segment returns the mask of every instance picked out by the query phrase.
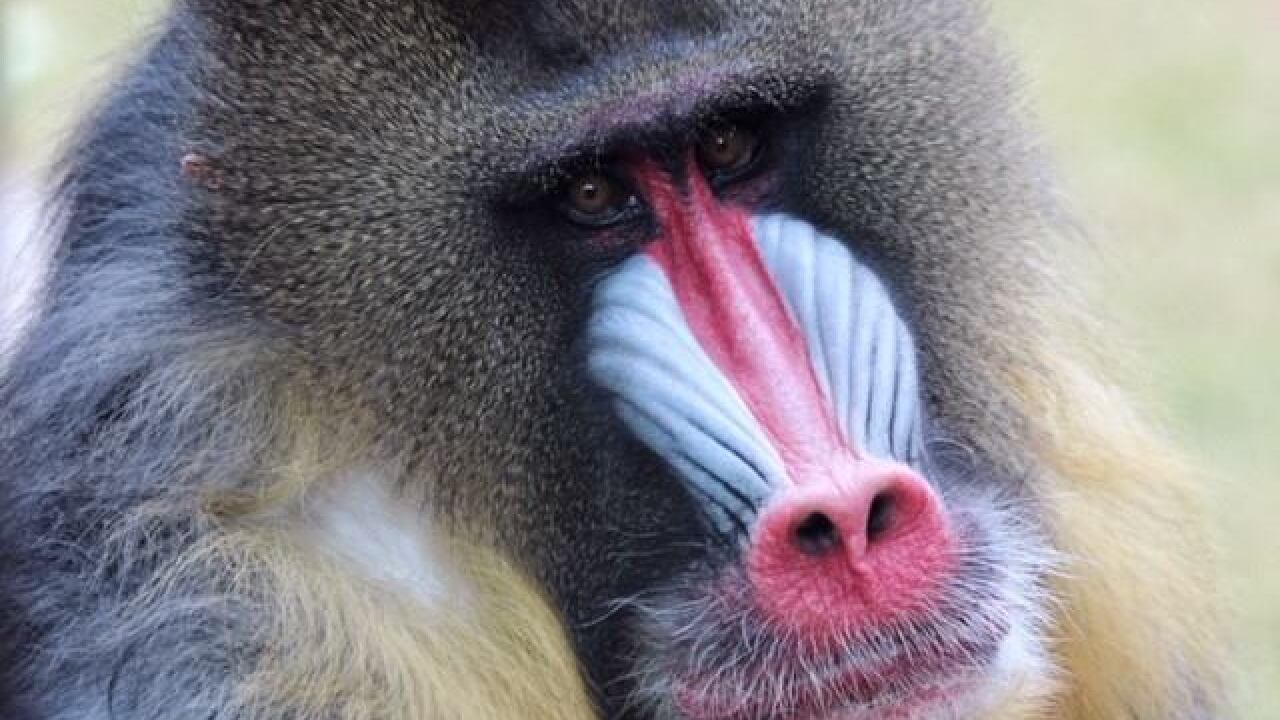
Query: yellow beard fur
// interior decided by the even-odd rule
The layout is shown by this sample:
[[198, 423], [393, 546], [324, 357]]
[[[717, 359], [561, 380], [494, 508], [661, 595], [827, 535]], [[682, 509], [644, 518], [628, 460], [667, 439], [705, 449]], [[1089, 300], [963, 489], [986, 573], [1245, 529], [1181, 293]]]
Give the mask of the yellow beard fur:
[[[990, 720], [1172, 718], [1218, 691], [1221, 666], [1211, 567], [1193, 474], [1134, 414], [1127, 399], [1086, 364], [1059, 350], [1040, 357], [1037, 373], [1020, 374], [1013, 382], [1027, 416], [1035, 419], [1035, 454], [1049, 474], [1038, 487], [1057, 549], [1066, 556], [1066, 566], [1053, 582], [1056, 676], [1028, 678], [989, 714]], [[245, 677], [237, 701], [248, 717], [268, 717], [281, 706], [296, 709], [301, 717], [336, 716], [352, 720], [417, 719], [479, 720], [509, 718], [573, 720], [596, 717], [559, 616], [523, 575], [500, 555], [477, 544], [445, 538], [456, 571], [472, 590], [464, 601], [426, 605], [368, 580], [319, 550], [289, 523], [241, 520], [266, 517], [309, 488], [309, 480], [332, 471], [315, 463], [317, 443], [304, 443], [310, 449], [285, 466], [279, 486], [249, 504], [238, 499], [218, 509], [219, 516], [234, 518], [217, 541], [194, 552], [187, 562], [213, 562], [237, 568], [252, 596], [264, 599], [270, 618], [268, 651]]]

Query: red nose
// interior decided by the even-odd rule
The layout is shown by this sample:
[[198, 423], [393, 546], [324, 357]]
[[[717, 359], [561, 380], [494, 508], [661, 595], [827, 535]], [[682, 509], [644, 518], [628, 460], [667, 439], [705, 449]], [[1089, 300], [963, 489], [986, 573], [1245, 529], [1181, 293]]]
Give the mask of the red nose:
[[794, 630], [819, 637], [855, 631], [860, 627], [911, 614], [928, 603], [950, 564], [951, 537], [940, 500], [930, 486], [910, 468], [900, 464], [862, 458], [841, 462], [839, 475], [787, 487], [765, 508], [754, 533], [746, 562], [758, 602], [774, 620]]

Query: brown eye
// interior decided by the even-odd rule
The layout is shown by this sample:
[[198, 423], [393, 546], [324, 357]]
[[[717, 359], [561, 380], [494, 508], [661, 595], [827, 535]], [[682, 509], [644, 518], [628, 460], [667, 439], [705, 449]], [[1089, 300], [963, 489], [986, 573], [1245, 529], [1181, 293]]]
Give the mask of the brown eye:
[[568, 183], [565, 191], [564, 206], [570, 217], [577, 222], [592, 225], [604, 225], [619, 221], [636, 202], [635, 198], [619, 181], [603, 173], [593, 172], [575, 178]]
[[735, 126], [725, 126], [712, 129], [702, 136], [698, 144], [698, 152], [699, 158], [705, 169], [716, 175], [731, 176], [749, 167], [757, 154], [760, 143], [758, 136], [750, 130]]

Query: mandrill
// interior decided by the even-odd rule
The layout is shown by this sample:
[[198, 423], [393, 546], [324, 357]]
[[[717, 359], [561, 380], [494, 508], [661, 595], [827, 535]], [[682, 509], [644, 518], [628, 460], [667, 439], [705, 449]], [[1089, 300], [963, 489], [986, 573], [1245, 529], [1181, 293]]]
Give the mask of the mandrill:
[[1192, 481], [1107, 378], [1061, 257], [1069, 223], [976, 0], [179, 0], [140, 58], [112, 89], [68, 153], [50, 219], [57, 243], [41, 305], [0, 380], [0, 716], [13, 720], [873, 720], [1204, 720], [1224, 713], [1211, 578]]

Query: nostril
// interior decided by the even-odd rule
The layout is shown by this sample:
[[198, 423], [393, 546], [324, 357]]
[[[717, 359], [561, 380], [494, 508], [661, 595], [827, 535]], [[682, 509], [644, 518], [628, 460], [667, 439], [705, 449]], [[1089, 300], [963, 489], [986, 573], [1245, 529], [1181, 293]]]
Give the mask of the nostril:
[[802, 553], [811, 556], [818, 556], [826, 554], [833, 550], [839, 544], [840, 540], [836, 526], [829, 516], [821, 512], [812, 512], [794, 529], [794, 540], [797, 547]]
[[811, 634], [817, 642], [844, 638], [858, 630], [910, 617], [933, 604], [957, 560], [950, 519], [940, 497], [922, 477], [906, 466], [872, 459], [857, 461], [850, 472], [827, 472], [803, 483], [784, 486], [760, 514], [744, 558], [751, 591], [771, 619], [788, 628]]
[[897, 504], [893, 494], [889, 492], [879, 492], [873, 499], [868, 514], [866, 530], [868, 542], [874, 542], [885, 534], [892, 527]]

